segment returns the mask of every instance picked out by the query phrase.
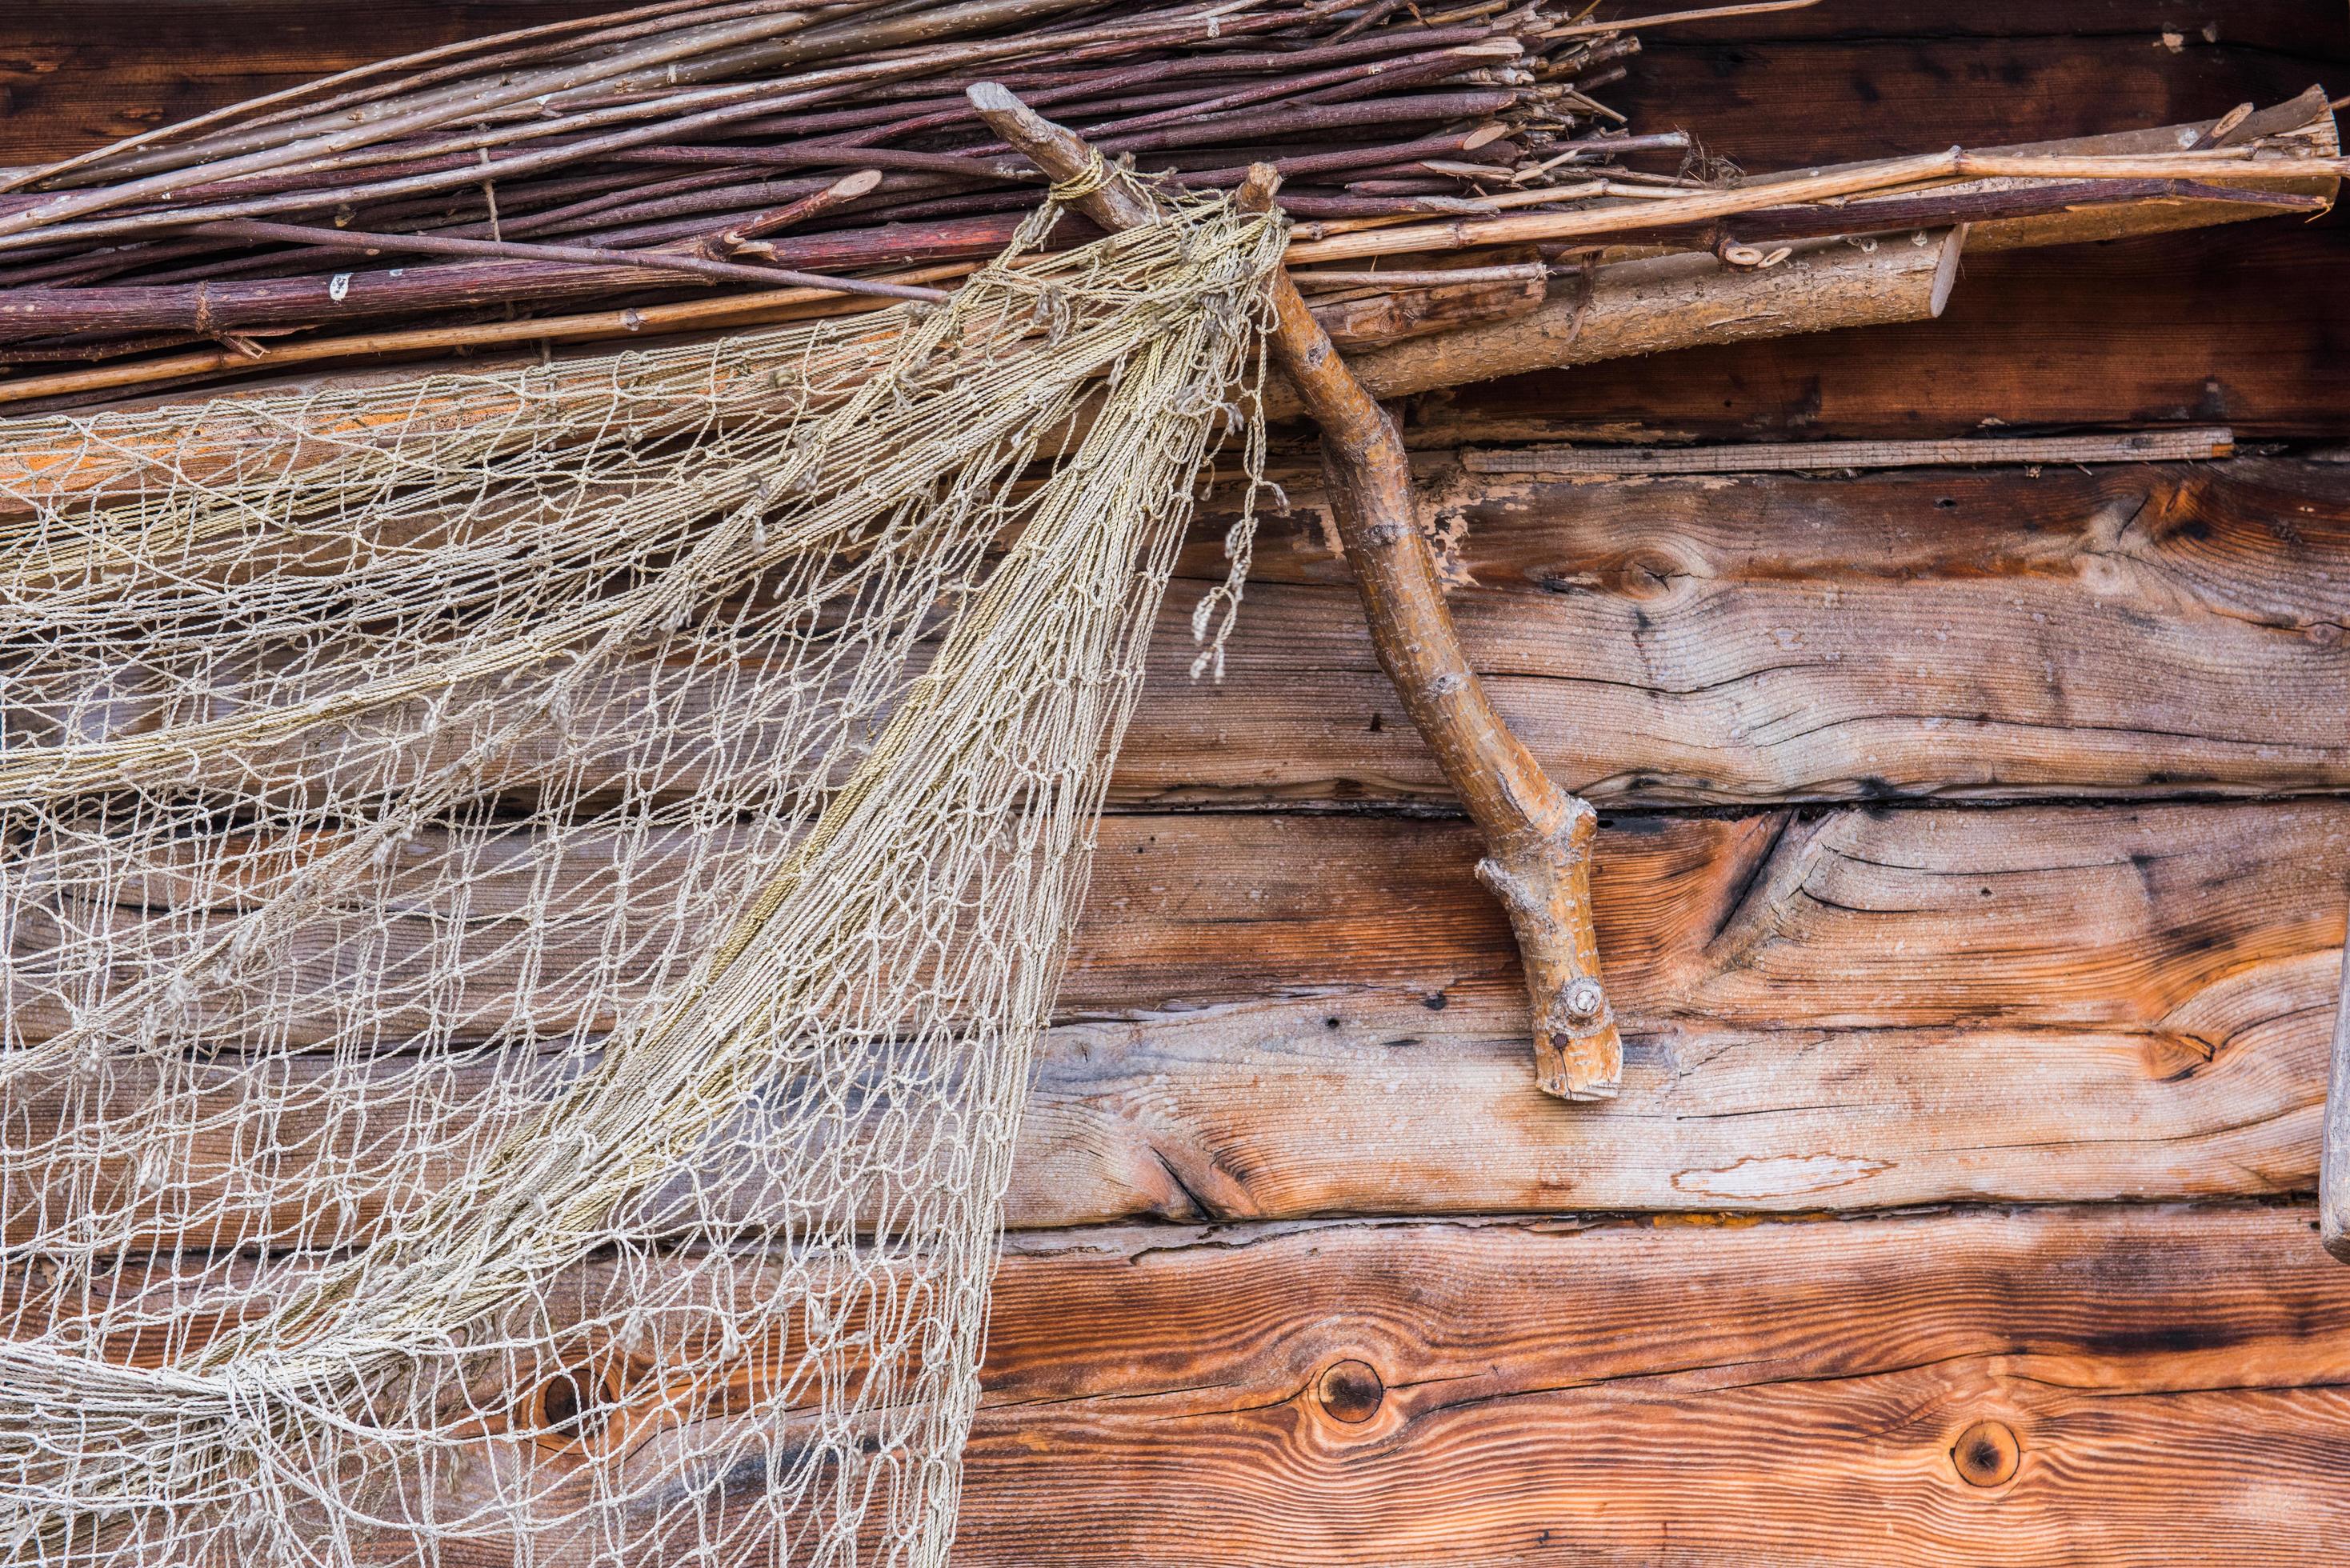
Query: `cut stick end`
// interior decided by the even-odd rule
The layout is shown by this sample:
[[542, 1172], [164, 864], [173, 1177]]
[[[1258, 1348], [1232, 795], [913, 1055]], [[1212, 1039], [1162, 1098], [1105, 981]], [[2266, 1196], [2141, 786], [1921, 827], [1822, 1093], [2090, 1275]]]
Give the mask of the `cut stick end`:
[[1242, 212], [1261, 213], [1270, 211], [1282, 182], [1282, 176], [1276, 166], [1268, 162], [1256, 162], [1249, 165], [1243, 182], [1234, 194], [1235, 204]]
[[1622, 1038], [1598, 969], [1589, 888], [1590, 855], [1596, 817], [1586, 804], [1570, 799], [1573, 809], [1558, 831], [1529, 833], [1500, 845], [1475, 867], [1477, 876], [1503, 905], [1517, 940], [1528, 986], [1537, 1085], [1547, 1094], [1573, 1103], [1613, 1099], [1622, 1075]]
[[1583, 1035], [1537, 1035], [1537, 1086], [1544, 1093], [1571, 1103], [1606, 1102], [1618, 1097], [1622, 1072], [1622, 1045], [1619, 1033], [1611, 1017], [1600, 1029]]
[[1040, 119], [1016, 94], [1002, 84], [991, 81], [981, 81], [966, 88], [966, 98], [983, 116], [1002, 115], [1014, 117], [1024, 121], [1036, 121]]
[[1968, 234], [1968, 225], [1960, 224], [1951, 229], [1944, 238], [1938, 259], [1929, 298], [1929, 311], [1931, 318], [1940, 318], [1958, 279], [1961, 256]]

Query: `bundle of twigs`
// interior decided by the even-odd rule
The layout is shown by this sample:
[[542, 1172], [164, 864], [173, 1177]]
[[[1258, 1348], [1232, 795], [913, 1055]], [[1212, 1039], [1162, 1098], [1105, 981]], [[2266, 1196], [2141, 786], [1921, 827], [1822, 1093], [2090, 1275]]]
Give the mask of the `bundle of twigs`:
[[[2309, 171], [2313, 148], [2278, 136], [2233, 137], [2160, 156], [2057, 161], [1941, 154], [1781, 181], [1724, 184], [1669, 172], [1690, 148], [1679, 131], [1637, 135], [1593, 97], [1638, 48], [1625, 22], [1593, 20], [1587, 0], [1472, 0], [1443, 10], [1392, 0], [667, 0], [662, 4], [460, 44], [291, 88], [0, 182], [0, 401], [191, 379], [244, 366], [767, 321], [934, 295], [1004, 244], [1040, 195], [1041, 177], [982, 123], [962, 94], [974, 80], [1000, 80], [1111, 154], [1196, 188], [1237, 185], [1251, 162], [1272, 161], [1299, 231], [1291, 261], [1342, 343], [1538, 303], [1547, 280], [1623, 244], [1712, 251], [1736, 265], [1767, 265], [1789, 240], [1957, 224], [2110, 202], [2220, 196], [2284, 207], [2314, 200], [2273, 191], [2279, 167]], [[1814, 0], [1762, 0], [1637, 19], [1638, 25], [1810, 5]], [[38, 374], [57, 361], [118, 361], [65, 374]], [[1074, 219], [1059, 242], [1091, 237]]]
[[1235, 184], [1252, 159], [1278, 149], [1296, 216], [1362, 219], [1494, 212], [1482, 192], [1539, 191], [1632, 149], [1679, 151], [1681, 136], [1628, 137], [1589, 95], [1638, 45], [1611, 26], [1570, 17], [1557, 0], [1490, 0], [1417, 12], [1393, 0], [1180, 0], [1140, 6], [1092, 0], [837, 0], [821, 5], [673, 1], [597, 20], [540, 26], [345, 73], [47, 167], [17, 171], [0, 201], [0, 361], [102, 358], [201, 337], [249, 339], [368, 321], [539, 309], [720, 284], [790, 285], [897, 297], [935, 291], [872, 275], [992, 255], [1037, 198], [1038, 176], [986, 131], [961, 94], [981, 76], [1003, 80], [1081, 127], [1103, 148], [1197, 185]]

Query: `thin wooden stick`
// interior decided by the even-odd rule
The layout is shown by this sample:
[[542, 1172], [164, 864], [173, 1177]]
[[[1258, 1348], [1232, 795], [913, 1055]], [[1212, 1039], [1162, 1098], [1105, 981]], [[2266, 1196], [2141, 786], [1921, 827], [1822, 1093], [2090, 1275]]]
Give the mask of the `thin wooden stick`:
[[[827, 289], [788, 288], [710, 300], [448, 327], [410, 328], [299, 340], [269, 347], [261, 359], [230, 350], [207, 350], [0, 382], [0, 403], [83, 397], [90, 393], [167, 383], [226, 372], [265, 372], [324, 361], [384, 355], [463, 351], [535, 342], [573, 343], [712, 328], [771, 325], [881, 307], [870, 296], [844, 296]], [[942, 265], [902, 273], [887, 281], [914, 285], [960, 278], [976, 268], [976, 263]]]
[[[1323, 431], [1323, 453], [1329, 494], [1382, 667], [1486, 842], [1488, 854], [1476, 869], [1508, 910], [1526, 969], [1541, 1088], [1571, 1101], [1613, 1097], [1621, 1075], [1621, 1040], [1600, 978], [1588, 889], [1596, 812], [1557, 786], [1495, 711], [1461, 649], [1444, 601], [1431, 550], [1417, 519], [1409, 461], [1394, 423], [1355, 379], [1284, 272], [1274, 279], [1271, 349]], [[1042, 119], [1000, 85], [980, 83], [969, 95], [989, 127], [1058, 182], [1077, 181], [1101, 167], [1100, 155], [1070, 130]], [[1147, 192], [1115, 175], [1076, 204], [1107, 230], [1152, 222], [1157, 211]], [[1266, 165], [1243, 187], [1243, 203], [1269, 207], [1279, 175]]]
[[942, 291], [869, 279], [837, 277], [764, 265], [755, 266], [658, 250], [631, 251], [588, 246], [456, 238], [438, 235], [383, 234], [256, 221], [235, 220], [203, 225], [195, 232], [266, 243], [279, 242], [369, 253], [390, 252], [606, 266], [631, 266], [691, 275], [718, 280], [823, 290], [831, 293], [937, 302], [948, 297]]
[[775, 255], [774, 246], [763, 243], [766, 237], [874, 192], [884, 180], [879, 170], [868, 169], [847, 175], [823, 190], [756, 215], [702, 242], [699, 248], [705, 256], [743, 254]]
[[1507, 450], [1468, 450], [1461, 455], [1465, 472], [1483, 473], [1698, 474], [1900, 467], [2175, 462], [2221, 459], [2234, 454], [2234, 436], [2226, 426], [2067, 437], [1970, 437], [1948, 440], [1777, 442], [1670, 448], [1645, 447], [1575, 448], [1548, 446]]
[[1971, 154], [1954, 149], [1947, 152], [1882, 161], [1837, 171], [1682, 196], [1666, 196], [1638, 205], [1391, 227], [1292, 244], [1287, 255], [1292, 262], [1349, 260], [1380, 254], [1617, 235], [1741, 215], [1748, 212], [1979, 178], [2098, 180], [2188, 179], [2285, 180], [2338, 177], [2350, 168], [2350, 161], [2323, 157], [2253, 159], [2230, 149], [2193, 154], [2044, 157]]
[[1469, 283], [1542, 280], [1550, 275], [1550, 268], [1541, 262], [1451, 269], [1336, 270], [1293, 273], [1291, 280], [1301, 288], [1395, 288], [1427, 287]]
[[1685, 11], [1571, 24], [1545, 30], [1544, 36], [1556, 37], [1638, 31], [1673, 24], [1804, 9], [1816, 4], [1818, 0], [1752, 0], [1746, 3]]

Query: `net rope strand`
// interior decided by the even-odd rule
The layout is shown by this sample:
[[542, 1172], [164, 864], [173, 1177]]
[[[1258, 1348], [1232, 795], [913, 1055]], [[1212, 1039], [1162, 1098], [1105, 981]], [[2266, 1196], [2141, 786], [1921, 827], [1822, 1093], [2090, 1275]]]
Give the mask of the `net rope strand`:
[[1035, 254], [1062, 208], [1053, 201], [949, 303], [539, 367], [0, 424], [0, 1559], [47, 1563], [941, 1564], [951, 1541], [1012, 1149], [1118, 743], [1200, 473], [1234, 432], [1251, 476], [1229, 581], [1199, 611], [1228, 629], [1261, 472], [1265, 286], [1284, 244], [1278, 220], [1166, 192], [1162, 220], [1072, 251]]

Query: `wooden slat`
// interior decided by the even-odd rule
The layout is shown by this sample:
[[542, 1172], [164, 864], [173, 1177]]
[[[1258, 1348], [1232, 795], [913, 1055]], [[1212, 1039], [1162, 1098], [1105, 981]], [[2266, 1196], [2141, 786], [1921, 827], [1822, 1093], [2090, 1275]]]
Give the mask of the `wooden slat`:
[[1458, 460], [1470, 473], [1603, 474], [1626, 476], [1930, 467], [1960, 467], [2207, 461], [2233, 456], [2234, 436], [2226, 427], [2153, 429], [2119, 434], [2060, 437], [1980, 437], [1937, 441], [1741, 442], [1677, 447], [1564, 446], [1464, 450]]
[[[1434, 459], [1426, 475], [1426, 515], [1455, 535], [1461, 586], [1451, 597], [1468, 649], [1505, 714], [1564, 784], [1621, 805], [1949, 796], [2260, 794], [2350, 787], [2350, 464], [2240, 459], [2222, 464], [1905, 472], [1833, 480], [1768, 474], [1587, 482], [1459, 473]], [[1442, 779], [1379, 671], [1345, 565], [1327, 549], [1319, 498], [1290, 473], [1297, 514], [1266, 523], [1222, 683], [1191, 679], [1192, 606], [1223, 574], [1219, 518], [1196, 531], [1154, 638], [1150, 680], [1122, 753], [1113, 791], [1123, 805], [1444, 801]], [[669, 710], [688, 726], [730, 690], [720, 671], [679, 693]], [[670, 788], [695, 789], [706, 760], [690, 746], [671, 760]], [[600, 699], [633, 714], [645, 691], [624, 673]], [[524, 782], [545, 762], [525, 746], [508, 763]]]
[[2012, 427], [2227, 422], [2244, 439], [2342, 439], [2350, 433], [2350, 358], [2327, 347], [2350, 337], [2350, 293], [2335, 286], [2350, 261], [2350, 222], [2334, 216], [2314, 224], [2264, 223], [2084, 247], [2009, 253], [1970, 259], [1939, 321], [1871, 328], [1865, 337], [1828, 337], [1685, 350], [1672, 356], [1510, 379], [1419, 400], [1409, 432], [1416, 444], [1534, 440], [1850, 436], [1901, 439], [1979, 433], [1992, 420]]
[[[1013, 1255], [998, 1278], [985, 1409], [971, 1449], [955, 1561], [966, 1566], [1117, 1563], [1341, 1565], [1588, 1563], [2338, 1563], [2349, 1527], [2350, 1276], [2317, 1249], [2309, 1210], [1990, 1214], [1745, 1229], [1407, 1226], [1076, 1236], [1048, 1255]], [[2021, 1452], [2012, 1477], [1980, 1486], [2002, 1469], [1975, 1453], [1986, 1421], [2006, 1428]]]
[[[955, 1559], [962, 1567], [1186, 1563], [1233, 1568], [1717, 1562], [1821, 1564], [2336, 1563], [2350, 1519], [2350, 1274], [2324, 1256], [2308, 1205], [2272, 1208], [2051, 1210], [1733, 1226], [1581, 1221], [1131, 1229], [1019, 1239], [996, 1279], [982, 1407], [968, 1452]], [[576, 1539], [552, 1533], [525, 1553], [501, 1538], [444, 1542], [449, 1561], [480, 1564], [575, 1563]], [[454, 1455], [438, 1482], [460, 1497], [487, 1481], [477, 1453]], [[100, 1280], [119, 1293], [148, 1278], [134, 1263]], [[723, 1442], [718, 1416], [680, 1441]]]
[[[1723, 819], [1626, 818], [1602, 833], [1596, 892], [1601, 949], [1628, 1040], [1623, 1096], [1607, 1107], [1565, 1108], [1534, 1089], [1521, 983], [1504, 919], [1471, 876], [1474, 838], [1464, 824], [1347, 817], [1111, 817], [1062, 1004], [1071, 1016], [1046, 1038], [1011, 1199], [1015, 1228], [1146, 1217], [1187, 1220], [1373, 1213], [1862, 1208], [1969, 1199], [2049, 1201], [2307, 1192], [2314, 1185], [2325, 1064], [2350, 875], [2350, 803], [2313, 801], [2256, 805], [1950, 810], [1859, 808]], [[218, 1127], [184, 1145], [171, 1184], [200, 1213], [239, 1154]], [[321, 1158], [318, 1107], [296, 1103], [276, 1125], [281, 1164]], [[10, 1128], [19, 1144], [57, 1125], [58, 1107], [32, 1103]], [[468, 1073], [432, 1070], [418, 1092], [463, 1097]]]
[[[1600, 799], [1638, 803], [1874, 798], [1920, 793], [1994, 797], [2340, 789], [2350, 778], [2350, 464], [2237, 461], [2222, 465], [1886, 473], [1848, 480], [1761, 475], [1584, 483], [1430, 473], [1430, 520], [1461, 531], [1458, 567], [1473, 583], [1451, 596], [1466, 647], [1505, 715], [1564, 784]], [[1153, 677], [1121, 756], [1117, 790], [1126, 802], [1441, 798], [1441, 779], [1380, 677], [1345, 574], [1315, 515], [1268, 526], [1221, 685], [1188, 680], [1192, 647], [1183, 618], [1202, 587], [1179, 584], [1153, 646]], [[1221, 576], [1213, 550], [1194, 549], [1184, 571]]]

